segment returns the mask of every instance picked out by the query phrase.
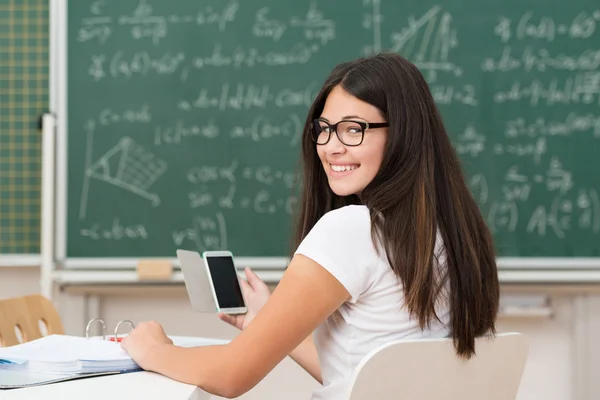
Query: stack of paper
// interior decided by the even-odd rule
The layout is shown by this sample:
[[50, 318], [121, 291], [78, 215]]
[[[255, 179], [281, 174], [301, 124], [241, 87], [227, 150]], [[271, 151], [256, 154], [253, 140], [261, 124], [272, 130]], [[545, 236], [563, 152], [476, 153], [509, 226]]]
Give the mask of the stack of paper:
[[13, 369], [26, 368], [31, 371], [72, 374], [73, 373], [88, 373], [122, 371], [139, 369], [139, 367], [121, 347], [119, 343], [109, 341], [62, 335], [52, 335], [22, 344], [5, 348], [0, 348], [0, 358], [6, 361], [0, 365], [0, 369]]
[[[120, 343], [96, 338], [87, 339], [83, 338], [63, 335], [52, 335], [22, 344], [0, 349], [0, 389], [7, 389], [48, 384], [77, 378], [137, 371], [142, 370], [128, 355], [121, 347]], [[189, 347], [226, 344], [229, 340], [175, 336], [170, 336], [176, 346]]]
[[[31, 371], [42, 372], [62, 373], [67, 374], [82, 373], [117, 372], [124, 371], [139, 370], [140, 368], [121, 347], [120, 343], [96, 338], [88, 339], [80, 337], [61, 335], [51, 335], [18, 345], [0, 349], [0, 370], [5, 369], [15, 370], [25, 368]], [[186, 337], [176, 337], [171, 337], [175, 345], [186, 347], [225, 344], [227, 340]]]

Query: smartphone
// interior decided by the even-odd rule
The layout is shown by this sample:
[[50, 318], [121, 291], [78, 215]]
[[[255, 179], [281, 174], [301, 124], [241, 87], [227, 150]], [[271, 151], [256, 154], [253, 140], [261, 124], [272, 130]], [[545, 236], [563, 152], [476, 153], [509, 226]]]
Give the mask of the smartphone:
[[217, 307], [217, 311], [229, 314], [244, 314], [248, 311], [240, 285], [232, 253], [229, 251], [205, 251], [202, 254], [211, 286], [214, 299]]

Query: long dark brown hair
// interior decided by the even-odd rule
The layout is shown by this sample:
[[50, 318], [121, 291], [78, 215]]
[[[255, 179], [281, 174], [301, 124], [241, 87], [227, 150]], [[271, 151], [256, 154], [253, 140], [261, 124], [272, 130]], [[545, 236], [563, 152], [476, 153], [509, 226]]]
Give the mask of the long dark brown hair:
[[[441, 299], [448, 303], [450, 314], [450, 328], [457, 354], [466, 358], [475, 354], [475, 337], [494, 333], [499, 300], [499, 285], [493, 240], [478, 207], [466, 185], [462, 170], [425, 79], [414, 65], [397, 54], [386, 53], [341, 64], [334, 68], [316, 97], [306, 119], [302, 140], [302, 181], [294, 249], [326, 212], [350, 204], [365, 204], [370, 212], [373, 240], [376, 250], [381, 243], [391, 267], [402, 283], [408, 312], [417, 318], [422, 329], [429, 327], [432, 320], [437, 319], [436, 306]], [[338, 196], [331, 190], [311, 136], [311, 120], [320, 117], [328, 93], [338, 85], [355, 97], [378, 108], [389, 123], [388, 138], [380, 170], [359, 196]], [[443, 259], [434, 251], [438, 232], [444, 244]]]

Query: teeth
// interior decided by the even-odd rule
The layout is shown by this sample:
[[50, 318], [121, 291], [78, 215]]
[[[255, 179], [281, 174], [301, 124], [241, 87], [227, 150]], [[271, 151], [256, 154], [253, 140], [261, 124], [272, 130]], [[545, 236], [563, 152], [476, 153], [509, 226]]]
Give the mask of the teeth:
[[356, 169], [358, 167], [356, 166], [345, 166], [335, 165], [331, 165], [331, 167], [334, 171], [339, 172], [347, 171]]

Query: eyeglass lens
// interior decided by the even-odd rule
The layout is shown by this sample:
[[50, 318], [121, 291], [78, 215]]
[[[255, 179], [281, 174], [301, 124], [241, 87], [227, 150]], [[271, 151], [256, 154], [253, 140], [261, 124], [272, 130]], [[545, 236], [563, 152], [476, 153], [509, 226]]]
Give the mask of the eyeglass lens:
[[337, 124], [337, 128], [333, 127], [325, 121], [318, 120], [314, 122], [315, 140], [317, 144], [325, 144], [329, 141], [331, 133], [335, 128], [339, 140], [344, 144], [352, 146], [353, 145], [357, 145], [361, 143], [363, 136], [363, 130], [361, 125], [355, 122], [349, 121], [341, 121]]

